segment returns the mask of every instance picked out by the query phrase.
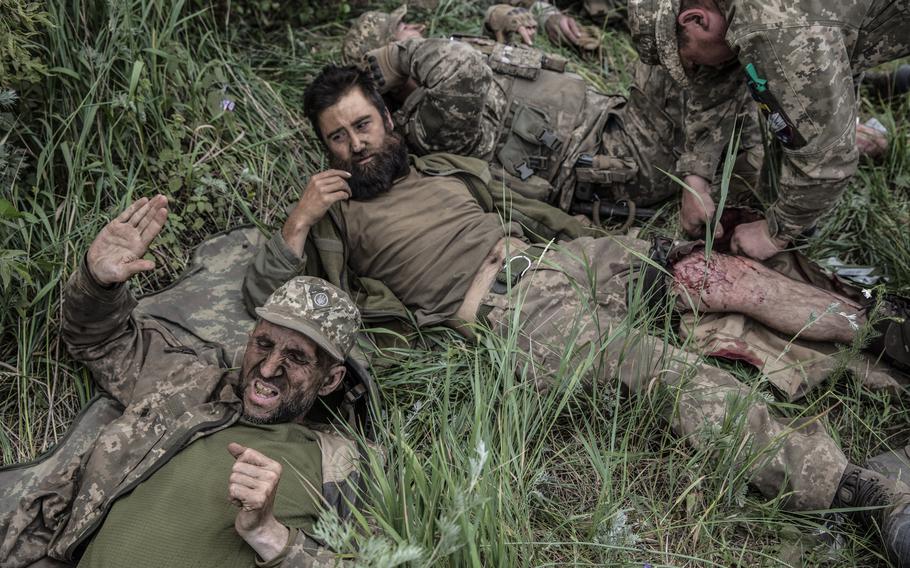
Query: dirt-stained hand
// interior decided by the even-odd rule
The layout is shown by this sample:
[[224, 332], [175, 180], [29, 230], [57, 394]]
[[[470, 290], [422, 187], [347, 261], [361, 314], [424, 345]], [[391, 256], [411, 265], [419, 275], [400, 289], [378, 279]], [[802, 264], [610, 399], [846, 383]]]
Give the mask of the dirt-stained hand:
[[[683, 181], [689, 187], [683, 188], [680, 212], [680, 222], [683, 229], [687, 234], [699, 237], [705, 235], [705, 229], [713, 220], [716, 210], [716, 205], [711, 196], [708, 181], [696, 175], [690, 175], [685, 177]], [[718, 224], [715, 230], [715, 238], [720, 238], [723, 234], [723, 228]]]
[[888, 149], [888, 136], [880, 131], [863, 124], [858, 124], [856, 128], [856, 146], [861, 156], [876, 159], [883, 157]]
[[142, 259], [146, 252], [150, 243], [158, 234], [166, 222], [167, 214], [167, 198], [159, 194], [150, 199], [144, 197], [134, 202], [124, 211], [100, 231], [90, 246], [86, 257], [89, 271], [98, 283], [107, 285], [124, 282], [137, 273], [154, 269], [155, 265], [154, 261]]
[[548, 36], [551, 42], [558, 44], [564, 39], [573, 45], [578, 46], [581, 38], [581, 31], [579, 25], [575, 19], [564, 14], [555, 14], [547, 18], [545, 25]]
[[229, 443], [228, 450], [236, 460], [230, 474], [228, 492], [231, 502], [240, 507], [235, 520], [235, 530], [266, 561], [275, 556], [283, 549], [288, 539], [289, 529], [280, 523], [274, 516], [274, 503], [282, 471], [282, 465], [257, 451], [235, 443]]

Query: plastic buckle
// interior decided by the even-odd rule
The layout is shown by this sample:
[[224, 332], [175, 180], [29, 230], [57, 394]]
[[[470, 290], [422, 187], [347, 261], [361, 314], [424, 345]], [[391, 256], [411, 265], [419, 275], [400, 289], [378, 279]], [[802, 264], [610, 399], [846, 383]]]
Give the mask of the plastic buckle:
[[534, 170], [530, 167], [527, 161], [525, 161], [515, 166], [515, 170], [521, 180], [524, 181], [526, 180], [534, 174]]
[[548, 129], [543, 131], [540, 135], [538, 139], [542, 144], [552, 151], [558, 151], [562, 144], [554, 132]]
[[549, 163], [549, 158], [542, 156], [532, 156], [527, 158], [527, 163], [529, 167], [536, 171], [547, 170]]

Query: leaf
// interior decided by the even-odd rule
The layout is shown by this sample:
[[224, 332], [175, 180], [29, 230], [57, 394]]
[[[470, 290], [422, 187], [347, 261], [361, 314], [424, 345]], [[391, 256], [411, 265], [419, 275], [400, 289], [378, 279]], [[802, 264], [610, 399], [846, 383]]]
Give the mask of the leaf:
[[12, 203], [4, 199], [0, 198], [0, 217], [11, 219], [15, 219], [19, 218], [23, 216], [15, 207]]
[[129, 94], [129, 98], [132, 99], [134, 98], [141, 74], [144, 68], [144, 64], [140, 59], [134, 62], [130, 81]]
[[74, 79], [78, 80], [82, 79], [80, 75], [71, 69], [64, 67], [53, 67], [49, 69], [49, 73], [56, 73], [68, 76]]

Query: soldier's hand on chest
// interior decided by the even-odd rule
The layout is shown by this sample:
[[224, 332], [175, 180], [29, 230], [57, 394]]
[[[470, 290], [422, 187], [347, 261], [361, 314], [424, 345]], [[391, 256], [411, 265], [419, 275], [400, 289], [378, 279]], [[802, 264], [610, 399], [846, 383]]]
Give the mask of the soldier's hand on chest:
[[231, 502], [240, 508], [235, 519], [235, 530], [266, 562], [279, 554], [288, 540], [289, 529], [280, 523], [273, 514], [274, 504], [282, 471], [282, 465], [257, 451], [232, 442], [227, 449], [236, 460], [230, 474], [228, 492]]

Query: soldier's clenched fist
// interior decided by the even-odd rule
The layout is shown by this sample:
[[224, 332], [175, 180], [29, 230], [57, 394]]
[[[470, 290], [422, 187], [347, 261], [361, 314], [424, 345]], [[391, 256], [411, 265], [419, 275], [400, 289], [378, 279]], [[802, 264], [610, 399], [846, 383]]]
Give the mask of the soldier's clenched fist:
[[280, 463], [251, 448], [247, 448], [237, 443], [230, 443], [227, 449], [236, 460], [230, 474], [228, 492], [231, 502], [240, 507], [235, 520], [235, 530], [260, 556], [264, 560], [268, 561], [278, 555], [287, 543], [289, 530], [274, 517], [273, 508], [282, 471]]

